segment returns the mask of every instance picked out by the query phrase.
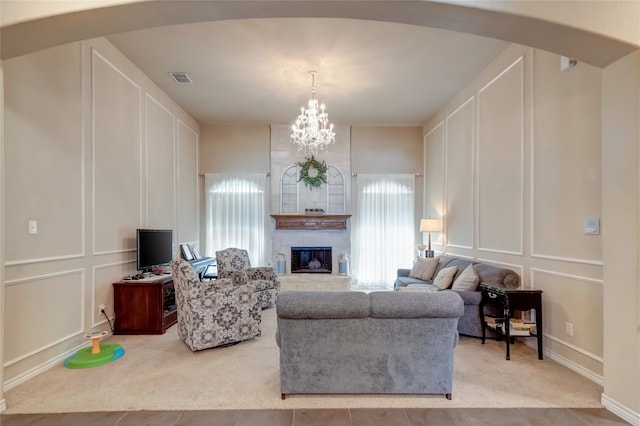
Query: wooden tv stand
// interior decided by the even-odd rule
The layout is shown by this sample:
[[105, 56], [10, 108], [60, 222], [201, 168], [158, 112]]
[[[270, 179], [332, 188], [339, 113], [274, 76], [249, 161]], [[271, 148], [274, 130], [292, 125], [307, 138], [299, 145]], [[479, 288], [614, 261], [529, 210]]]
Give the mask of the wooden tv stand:
[[115, 315], [114, 334], [164, 334], [166, 330], [177, 322], [177, 313], [172, 275], [160, 275], [154, 277], [137, 280], [125, 280], [113, 283], [114, 291], [114, 307]]

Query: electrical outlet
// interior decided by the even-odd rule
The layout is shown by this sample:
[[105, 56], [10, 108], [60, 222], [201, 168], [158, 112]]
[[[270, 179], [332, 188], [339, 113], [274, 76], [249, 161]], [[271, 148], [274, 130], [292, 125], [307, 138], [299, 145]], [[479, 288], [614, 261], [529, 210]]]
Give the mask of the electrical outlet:
[[104, 311], [106, 314], [106, 305], [104, 304], [100, 304], [98, 308], [98, 314], [101, 315]]
[[565, 331], [567, 335], [572, 336], [573, 336], [573, 324], [570, 322], [566, 322], [565, 327]]

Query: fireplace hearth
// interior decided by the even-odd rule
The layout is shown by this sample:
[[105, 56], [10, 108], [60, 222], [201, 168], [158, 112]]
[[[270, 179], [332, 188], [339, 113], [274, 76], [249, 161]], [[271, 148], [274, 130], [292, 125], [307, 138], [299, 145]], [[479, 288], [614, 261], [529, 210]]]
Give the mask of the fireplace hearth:
[[291, 273], [332, 273], [332, 247], [291, 247]]

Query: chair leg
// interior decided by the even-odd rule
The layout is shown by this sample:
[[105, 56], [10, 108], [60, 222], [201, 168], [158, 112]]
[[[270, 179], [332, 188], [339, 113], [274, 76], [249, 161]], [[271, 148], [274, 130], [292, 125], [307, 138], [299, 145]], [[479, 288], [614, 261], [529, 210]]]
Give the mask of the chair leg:
[[281, 396], [281, 400], [285, 400], [286, 396], [286, 394], [282, 393]]
[[451, 400], [452, 398], [452, 394], [450, 393], [446, 393], [445, 396], [447, 400]]

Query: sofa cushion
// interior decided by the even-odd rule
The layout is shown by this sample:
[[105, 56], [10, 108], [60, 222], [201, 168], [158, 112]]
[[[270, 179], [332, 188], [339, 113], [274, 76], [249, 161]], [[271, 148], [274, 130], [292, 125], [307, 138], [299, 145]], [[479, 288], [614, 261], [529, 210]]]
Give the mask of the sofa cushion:
[[420, 279], [426, 281], [431, 281], [433, 278], [435, 270], [439, 263], [439, 258], [418, 258], [415, 263], [408, 277]]
[[416, 278], [404, 277], [398, 277], [395, 282], [394, 288], [398, 288], [403, 287], [414, 284], [428, 284], [430, 283]]
[[440, 289], [446, 289], [450, 287], [457, 270], [458, 269], [454, 266], [448, 267], [441, 269], [436, 276], [433, 281], [433, 285], [434, 285]]
[[469, 265], [474, 263], [472, 260], [463, 258], [453, 258], [452, 260], [447, 263], [446, 267], [451, 267], [455, 266], [457, 268], [457, 272], [455, 276], [453, 277], [454, 281], [468, 266]]
[[411, 284], [405, 287], [400, 287], [395, 290], [397, 291], [431, 291], [431, 292], [440, 290], [438, 288], [430, 284]]
[[368, 294], [363, 292], [351, 291], [285, 291], [280, 293], [277, 300], [276, 309], [277, 315], [282, 318], [293, 319], [315, 319], [338, 318], [361, 318], [370, 316], [370, 300]]
[[462, 273], [457, 276], [454, 281], [452, 286], [452, 290], [469, 290], [473, 291], [477, 289], [479, 282], [479, 278], [474, 268], [474, 264], [469, 264]]
[[454, 291], [459, 295], [461, 296], [465, 305], [479, 305], [481, 299], [482, 293], [479, 291], [458, 291], [452, 290]]

